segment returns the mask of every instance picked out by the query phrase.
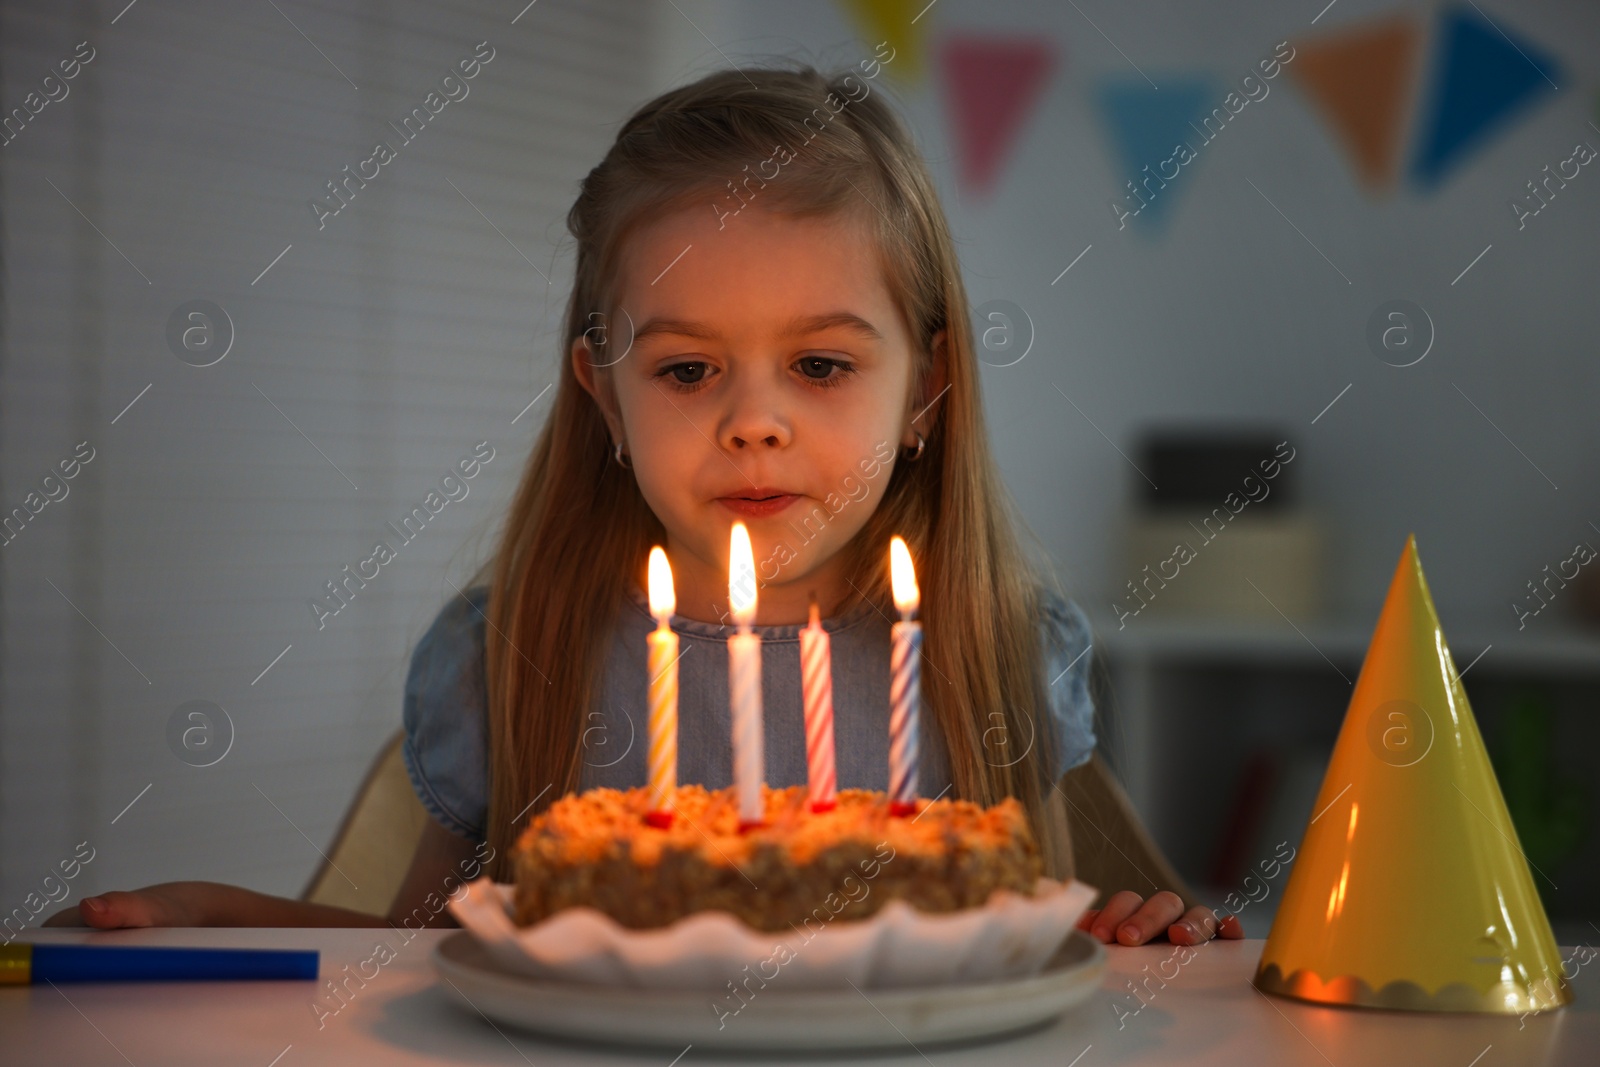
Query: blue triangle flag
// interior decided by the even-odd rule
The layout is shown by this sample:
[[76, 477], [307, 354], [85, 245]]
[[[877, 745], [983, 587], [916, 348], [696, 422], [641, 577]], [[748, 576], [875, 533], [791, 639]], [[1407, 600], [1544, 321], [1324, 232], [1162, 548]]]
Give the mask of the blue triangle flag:
[[[1223, 95], [1210, 79], [1163, 77], [1159, 91], [1142, 79], [1117, 79], [1102, 83], [1095, 96], [1117, 157], [1112, 165], [1119, 170], [1112, 211], [1122, 226], [1131, 223], [1152, 234], [1163, 231], [1174, 196], [1193, 179], [1189, 172], [1217, 131], [1200, 125], [1213, 103], [1220, 103]], [[1188, 148], [1186, 153], [1176, 152], [1180, 144]]]
[[1419, 145], [1411, 166], [1412, 178], [1425, 187], [1436, 186], [1488, 137], [1543, 94], [1558, 91], [1560, 69], [1552, 57], [1532, 44], [1506, 32], [1478, 11], [1456, 6], [1442, 13], [1436, 36], [1432, 83]]

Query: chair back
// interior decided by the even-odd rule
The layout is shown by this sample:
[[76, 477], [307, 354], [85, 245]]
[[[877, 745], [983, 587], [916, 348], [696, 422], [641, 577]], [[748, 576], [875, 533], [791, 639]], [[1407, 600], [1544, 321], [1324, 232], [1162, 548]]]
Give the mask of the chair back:
[[1171, 890], [1183, 899], [1186, 909], [1200, 902], [1186, 882], [1180, 877], [1142, 823], [1133, 804], [1107, 764], [1096, 752], [1087, 763], [1066, 773], [1054, 794], [1064, 799], [1070, 825], [1075, 877], [1101, 890], [1093, 907], [1100, 907], [1111, 894], [1127, 888], [1147, 898], [1159, 890]]
[[429, 817], [416, 795], [401, 757], [404, 730], [398, 730], [382, 747], [361, 784], [330, 847], [300, 898], [308, 902], [337, 906], [372, 915], [386, 916], [403, 881]]

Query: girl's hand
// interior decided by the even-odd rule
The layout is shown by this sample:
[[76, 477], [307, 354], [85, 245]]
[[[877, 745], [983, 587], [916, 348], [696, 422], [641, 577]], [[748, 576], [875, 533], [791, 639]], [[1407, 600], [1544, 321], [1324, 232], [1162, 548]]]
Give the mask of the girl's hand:
[[133, 891], [113, 891], [85, 898], [75, 907], [63, 909], [42, 922], [41, 926], [86, 926], [104, 929], [159, 926], [203, 926], [208, 884], [197, 882], [172, 882], [154, 885]]
[[[66, 908], [47, 919], [42, 926], [86, 926], [103, 929], [161, 926], [291, 927], [384, 927], [399, 924], [385, 917], [334, 906], [268, 895], [241, 887], [216, 882], [184, 881], [157, 884], [132, 891], [115, 891], [84, 898], [76, 908]], [[441, 908], [426, 925], [454, 925]]]
[[1102, 908], [1088, 910], [1076, 925], [1103, 943], [1118, 943], [1125, 946], [1141, 945], [1164, 933], [1174, 945], [1195, 945], [1210, 940], [1214, 935], [1235, 940], [1244, 936], [1243, 926], [1236, 916], [1228, 915], [1219, 923], [1210, 908], [1199, 904], [1185, 913], [1181, 898], [1171, 891], [1159, 891], [1147, 901], [1133, 891], [1121, 891], [1110, 897]]

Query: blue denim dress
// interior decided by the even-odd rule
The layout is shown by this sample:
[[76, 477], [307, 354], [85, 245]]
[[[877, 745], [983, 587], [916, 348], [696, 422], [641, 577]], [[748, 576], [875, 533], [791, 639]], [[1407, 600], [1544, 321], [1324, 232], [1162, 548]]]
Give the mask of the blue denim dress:
[[[404, 690], [404, 762], [422, 804], [439, 823], [456, 834], [478, 842], [486, 838], [489, 759], [485, 667], [486, 589], [478, 586], [445, 606], [414, 648]], [[837, 787], [887, 790], [891, 621], [863, 602], [841, 616], [821, 622], [831, 636]], [[1054, 779], [1089, 759], [1095, 744], [1087, 649], [1092, 640], [1087, 619], [1077, 605], [1041, 589], [1039, 628], [1049, 724], [1037, 737], [1009, 738], [997, 711], [983, 727], [979, 756], [997, 765], [1012, 763], [1038, 745]], [[643, 591], [631, 589], [610, 647], [599, 703], [586, 713], [582, 736], [580, 788], [632, 788], [646, 784], [647, 634], [655, 627]], [[719, 789], [732, 783], [732, 762], [727, 641], [733, 627], [673, 616], [671, 626], [680, 639], [678, 781]], [[765, 779], [774, 788], [807, 782], [798, 624], [753, 627], [761, 638]], [[938, 797], [952, 788], [944, 739], [924, 698], [920, 712], [919, 796]], [[922, 692], [939, 683], [940, 664], [924, 655]]]

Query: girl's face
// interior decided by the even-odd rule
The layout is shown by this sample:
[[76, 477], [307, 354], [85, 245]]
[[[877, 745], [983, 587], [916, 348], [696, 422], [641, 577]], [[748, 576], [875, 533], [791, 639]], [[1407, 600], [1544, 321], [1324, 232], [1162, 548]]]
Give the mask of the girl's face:
[[930, 434], [944, 380], [943, 333], [935, 338], [934, 366], [920, 395], [911, 388], [918, 350], [889, 292], [871, 232], [858, 217], [796, 219], [751, 207], [721, 227], [711, 207], [669, 214], [634, 231], [622, 252], [618, 313], [609, 324], [602, 368], [581, 338], [571, 349], [577, 376], [602, 407], [614, 441], [622, 441], [645, 499], [666, 529], [681, 616], [729, 623], [727, 577], [731, 527], [741, 519], [750, 531], [759, 584], [758, 623], [804, 622], [812, 593], [826, 615], [849, 594], [838, 551], [863, 527], [881, 498], [901, 449]]

